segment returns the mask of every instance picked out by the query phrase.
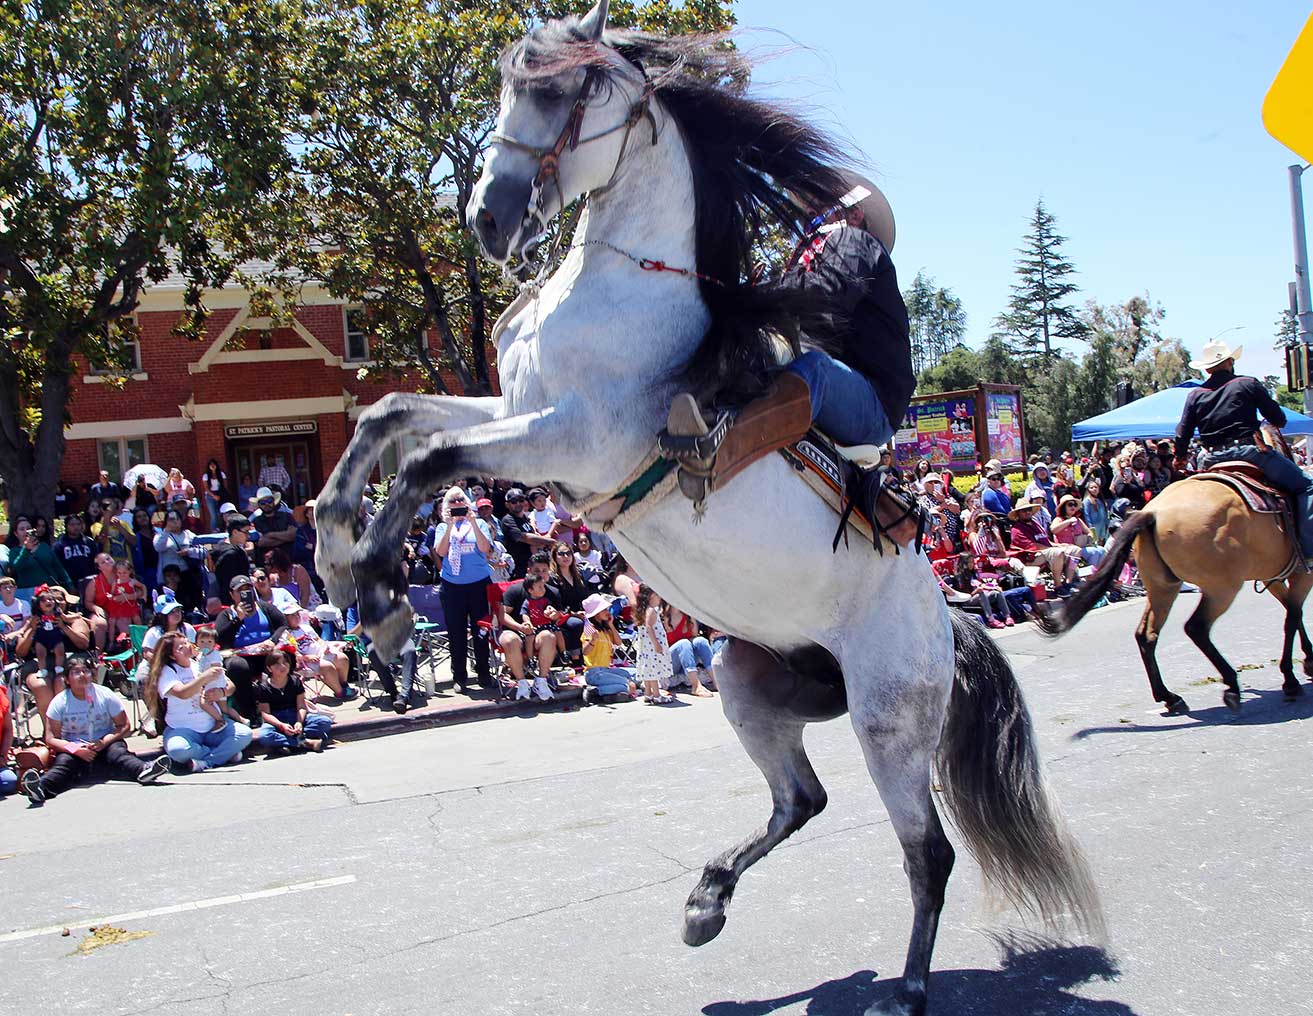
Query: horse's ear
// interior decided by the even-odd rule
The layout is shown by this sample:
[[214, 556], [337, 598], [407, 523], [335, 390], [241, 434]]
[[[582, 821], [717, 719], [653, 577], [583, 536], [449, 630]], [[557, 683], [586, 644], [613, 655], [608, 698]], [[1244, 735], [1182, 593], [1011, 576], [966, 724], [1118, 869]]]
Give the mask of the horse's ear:
[[600, 41], [607, 23], [608, 9], [608, 0], [598, 0], [594, 7], [585, 15], [581, 19], [579, 25], [581, 31], [588, 38], [594, 41]]

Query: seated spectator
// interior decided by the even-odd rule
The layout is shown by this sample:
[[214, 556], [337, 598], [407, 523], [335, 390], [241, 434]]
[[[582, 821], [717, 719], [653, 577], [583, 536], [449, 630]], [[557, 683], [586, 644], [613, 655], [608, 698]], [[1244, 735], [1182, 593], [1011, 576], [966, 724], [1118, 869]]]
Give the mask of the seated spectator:
[[33, 609], [29, 622], [34, 628], [31, 651], [37, 665], [36, 677], [43, 679], [50, 677], [53, 668], [54, 682], [61, 682], [64, 674], [65, 646], [61, 620], [64, 614], [63, 589], [58, 594], [46, 587], [37, 587], [32, 603]]
[[716, 687], [713, 671], [713, 652], [708, 640], [701, 636], [697, 621], [668, 602], [663, 609], [663, 622], [666, 629], [671, 659], [672, 671], [669, 688], [689, 686], [691, 694], [697, 697], [709, 697], [710, 690]]
[[549, 582], [555, 591], [561, 606], [560, 628], [564, 637], [565, 651], [570, 666], [581, 672], [583, 668], [581, 639], [585, 620], [583, 604], [591, 589], [575, 564], [575, 553], [568, 542], [561, 541], [552, 546]]
[[280, 548], [290, 549], [296, 540], [297, 528], [291, 510], [275, 498], [274, 492], [267, 486], [262, 486], [256, 491], [257, 510], [248, 517], [256, 534], [255, 563], [260, 564], [273, 549]]
[[360, 694], [349, 682], [351, 664], [346, 643], [324, 640], [309, 622], [309, 612], [297, 604], [285, 615], [288, 636], [295, 644], [299, 658], [297, 662], [302, 667], [314, 670], [340, 701], [352, 701]]
[[13, 742], [13, 727], [11, 717], [11, 709], [7, 686], [0, 682], [0, 798], [12, 794], [18, 787], [18, 777], [10, 765]]
[[16, 540], [17, 549], [11, 552], [9, 563], [10, 573], [17, 583], [19, 598], [30, 599], [35, 588], [42, 585], [59, 586], [71, 590], [77, 588], [50, 546], [40, 541], [35, 530], [26, 518], [20, 517], [15, 523], [11, 538]]
[[143, 688], [149, 673], [150, 662], [156, 647], [163, 636], [177, 631], [190, 642], [195, 644], [197, 639], [197, 629], [185, 621], [182, 605], [168, 593], [156, 597], [153, 604], [153, 614], [143, 638], [141, 652], [142, 658], [135, 673], [138, 681]]
[[170, 770], [167, 758], [161, 756], [149, 764], [129, 750], [124, 741], [131, 731], [124, 704], [114, 692], [92, 681], [92, 661], [80, 655], [69, 660], [68, 687], [55, 696], [48, 709], [45, 742], [54, 755], [52, 766], [44, 775], [34, 768], [25, 772], [22, 781], [23, 790], [35, 805], [58, 795], [97, 772], [143, 784], [151, 783]]
[[586, 668], [584, 675], [586, 685], [583, 694], [585, 704], [592, 703], [602, 696], [623, 695], [634, 696], [637, 691], [633, 668], [614, 666], [614, 649], [622, 647], [622, 641], [616, 629], [609, 598], [594, 592], [584, 601], [583, 610], [587, 619], [582, 635], [583, 653]]
[[300, 606], [299, 602], [290, 590], [278, 586], [272, 581], [269, 571], [265, 568], [257, 567], [252, 570], [251, 578], [253, 582], [257, 597], [271, 603], [285, 615], [291, 610]]
[[[974, 557], [968, 553], [962, 553], [955, 558], [936, 563], [935, 569], [940, 578], [941, 589], [949, 588], [968, 597], [968, 601], [978, 608], [987, 627], [997, 629], [1015, 624], [996, 574], [976, 572], [974, 565]], [[949, 602], [961, 607], [962, 601], [949, 596]]]
[[[508, 666], [520, 691], [524, 691], [526, 676], [524, 667], [525, 653], [532, 652], [537, 657], [539, 680], [545, 681], [558, 651], [559, 632], [552, 629], [548, 609], [559, 611], [559, 601], [553, 602], [556, 594], [546, 586], [546, 578], [550, 571], [548, 555], [540, 552], [534, 555], [529, 564], [529, 574], [522, 580], [513, 584], [505, 591], [499, 609], [500, 644]], [[542, 627], [535, 625], [531, 617], [526, 616], [526, 603], [535, 596], [534, 590], [539, 590], [537, 606]]]
[[163, 730], [164, 749], [172, 763], [171, 771], [178, 773], [200, 772], [236, 761], [252, 740], [251, 727], [228, 720], [222, 730], [215, 730], [213, 717], [201, 707], [203, 697], [216, 702], [235, 691], [230, 681], [226, 688], [206, 691], [206, 686], [223, 673], [216, 666], [202, 672], [195, 662], [193, 646], [180, 632], [173, 631], [160, 638], [152, 657], [144, 692], [146, 701], [159, 729]]
[[998, 518], [1008, 518], [1013, 508], [1013, 504], [1010, 490], [1000, 469], [995, 468], [986, 472], [987, 489], [982, 492], [982, 504], [984, 508]]
[[253, 688], [265, 671], [266, 656], [287, 630], [286, 620], [282, 612], [267, 599], [258, 598], [252, 578], [238, 575], [230, 584], [231, 605], [216, 617], [215, 627], [220, 649], [236, 651], [228, 658], [225, 668], [228, 677], [235, 687], [235, 707], [245, 718], [259, 723]]
[[1066, 494], [1059, 503], [1059, 516], [1051, 523], [1050, 530], [1055, 544], [1074, 546], [1080, 548], [1080, 557], [1086, 563], [1096, 566], [1103, 560], [1104, 552], [1101, 545], [1097, 543], [1094, 533], [1081, 516], [1081, 503], [1074, 495]]
[[1, 576], [0, 581], [0, 632], [8, 651], [12, 653], [12, 647], [17, 633], [31, 613], [30, 601], [17, 597], [17, 584], [11, 576]]
[[[18, 631], [14, 641], [14, 657], [29, 664], [37, 661], [36, 647], [39, 634], [45, 646], [55, 645], [57, 636], [61, 656], [86, 651], [91, 644], [91, 630], [85, 619], [69, 610], [67, 602], [59, 599], [65, 592], [57, 587], [40, 590], [49, 607], [44, 615], [38, 613], [35, 600], [33, 612]], [[26, 674], [25, 683], [32, 693], [43, 722], [50, 702], [65, 686], [63, 673], [49, 674], [33, 669]], [[48, 622], [50, 629], [44, 628]]]
[[1056, 515], [1056, 500], [1054, 492], [1054, 485], [1050, 475], [1050, 467], [1043, 461], [1034, 464], [1032, 472], [1032, 481], [1027, 487], [1024, 494], [1024, 500], [1028, 502], [1034, 499], [1037, 493], [1042, 496], [1045, 508], [1051, 518]]
[[190, 501], [196, 497], [196, 491], [194, 485], [184, 477], [180, 469], [172, 467], [169, 471], [167, 480], [162, 491], [165, 500], [170, 503], [180, 498]]
[[205, 604], [204, 586], [198, 559], [205, 555], [206, 547], [195, 545], [195, 533], [186, 526], [186, 516], [178, 508], [170, 507], [165, 513], [163, 527], [154, 538], [154, 546], [159, 556], [160, 577], [162, 582], [164, 569], [171, 565], [178, 566], [180, 577], [177, 597], [187, 611], [203, 611]]
[[1051, 573], [1057, 595], [1068, 595], [1077, 576], [1079, 552], [1077, 548], [1059, 547], [1054, 545], [1044, 525], [1039, 519], [1041, 504], [1037, 501], [1021, 505], [1012, 510], [1012, 550], [1020, 553], [1023, 563], [1036, 565]]
[[282, 546], [271, 551], [267, 557], [266, 568], [271, 586], [288, 591], [299, 606], [312, 610], [320, 606], [322, 602], [307, 569], [299, 564], [294, 564], [287, 549]]
[[500, 543], [503, 537], [500, 522], [495, 515], [493, 503], [488, 497], [480, 497], [475, 502], [475, 507], [478, 517], [488, 525], [493, 534], [493, 539]]
[[928, 459], [922, 458], [916, 462], [912, 475], [912, 482], [916, 489], [918, 494], [924, 493], [924, 478], [928, 475], [932, 473], [932, 465]]
[[575, 532], [575, 563], [584, 579], [594, 591], [603, 585], [605, 568], [601, 552], [594, 546], [590, 533], [586, 530], [581, 529]]
[[116, 561], [107, 553], [102, 551], [92, 560], [96, 570], [90, 582], [86, 583], [83, 592], [83, 612], [91, 624], [96, 650], [104, 651], [109, 644], [111, 627], [110, 612], [113, 607], [113, 594], [118, 578]]
[[1019, 560], [1010, 556], [1005, 546], [997, 522], [997, 518], [991, 513], [982, 510], [974, 517], [968, 548], [977, 559], [977, 565], [991, 571], [1003, 571], [1008, 570], [1021, 571], [1024, 566]]
[[137, 538], [133, 529], [131, 517], [124, 514], [121, 500], [111, 497], [104, 500], [101, 520], [91, 526], [91, 534], [96, 540], [101, 550], [108, 553], [115, 559], [130, 558]]
[[307, 707], [303, 682], [294, 672], [297, 650], [290, 646], [277, 646], [267, 654], [266, 672], [254, 689], [261, 724], [254, 730], [254, 737], [270, 754], [304, 750], [321, 751], [327, 746], [333, 719], [324, 713], [311, 713]]
[[161, 584], [159, 554], [153, 543], [160, 532], [154, 527], [152, 512], [143, 507], [133, 510], [132, 526], [136, 541], [133, 551], [132, 559], [135, 576], [145, 586], [148, 596], [153, 596]]

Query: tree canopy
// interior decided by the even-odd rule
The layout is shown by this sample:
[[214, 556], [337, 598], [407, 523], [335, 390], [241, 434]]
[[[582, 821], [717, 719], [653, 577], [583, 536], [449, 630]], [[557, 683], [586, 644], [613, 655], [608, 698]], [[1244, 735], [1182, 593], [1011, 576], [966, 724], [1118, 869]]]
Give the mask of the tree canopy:
[[1004, 339], [1015, 354], [1028, 357], [1055, 355], [1054, 343], [1058, 338], [1084, 338], [1085, 328], [1075, 307], [1066, 301], [1079, 290], [1072, 278], [1076, 272], [1074, 266], [1063, 254], [1062, 247], [1067, 238], [1057, 233], [1055, 217], [1045, 208], [1041, 198], [1036, 205], [1016, 263], [1017, 282], [1013, 286], [1008, 308], [995, 321], [995, 333]]

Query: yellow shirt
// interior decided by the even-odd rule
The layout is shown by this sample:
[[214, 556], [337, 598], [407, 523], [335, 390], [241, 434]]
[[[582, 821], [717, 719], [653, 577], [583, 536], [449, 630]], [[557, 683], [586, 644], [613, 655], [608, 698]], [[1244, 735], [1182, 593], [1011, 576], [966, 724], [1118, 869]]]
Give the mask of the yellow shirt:
[[585, 646], [583, 651], [585, 663], [588, 668], [601, 667], [611, 667], [613, 655], [613, 645], [609, 637], [605, 632], [598, 630], [589, 643]]

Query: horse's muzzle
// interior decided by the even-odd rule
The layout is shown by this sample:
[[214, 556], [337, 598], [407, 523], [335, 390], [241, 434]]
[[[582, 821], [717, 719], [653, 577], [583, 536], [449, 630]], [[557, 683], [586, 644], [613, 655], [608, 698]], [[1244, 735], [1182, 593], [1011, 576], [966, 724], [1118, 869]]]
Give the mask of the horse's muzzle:
[[527, 212], [531, 189], [529, 182], [514, 182], [486, 178], [476, 190], [467, 207], [467, 219], [478, 243], [487, 257], [503, 265], [513, 253], [518, 253], [514, 245], [521, 243], [526, 231], [526, 224], [530, 217]]

